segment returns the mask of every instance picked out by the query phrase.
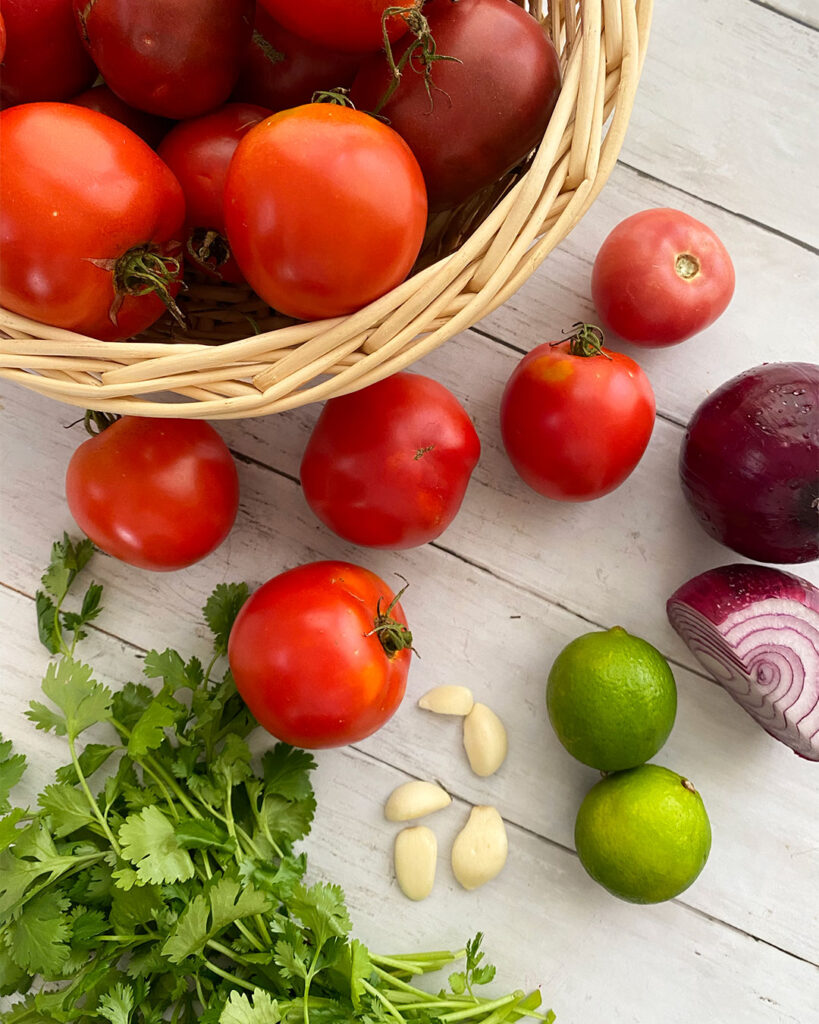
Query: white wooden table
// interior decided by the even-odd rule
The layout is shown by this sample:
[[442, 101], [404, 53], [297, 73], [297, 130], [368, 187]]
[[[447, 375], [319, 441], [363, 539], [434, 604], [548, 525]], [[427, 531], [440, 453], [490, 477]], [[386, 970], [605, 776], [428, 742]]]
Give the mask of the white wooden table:
[[[818, 114], [819, 5], [813, 0], [659, 0], [643, 79], [621, 163], [586, 219], [508, 304], [416, 366], [454, 389], [475, 419], [484, 450], [461, 513], [439, 542], [405, 554], [375, 553], [347, 546], [328, 533], [308, 512], [297, 482], [298, 461], [317, 408], [220, 427], [240, 462], [242, 501], [237, 527], [222, 548], [200, 565], [171, 575], [150, 575], [97, 555], [93, 575], [106, 586], [107, 607], [83, 654], [114, 682], [136, 675], [138, 652], [155, 645], [194, 651], [205, 635], [198, 610], [217, 581], [243, 579], [255, 585], [285, 568], [317, 557], [342, 557], [412, 581], [404, 602], [422, 656], [411, 669], [406, 702], [386, 728], [363, 744], [319, 755], [317, 821], [307, 845], [312, 870], [344, 885], [358, 936], [380, 950], [456, 947], [481, 928], [501, 985], [539, 986], [561, 1024], [764, 1024], [819, 1021], [819, 766], [801, 760], [765, 734], [702, 672], [665, 621], [664, 600], [688, 576], [736, 558], [704, 535], [682, 502], [675, 463], [685, 421], [706, 393], [736, 373], [767, 360], [817, 360]], [[738, 282], [734, 302], [712, 329], [676, 348], [638, 354], [658, 393], [658, 419], [650, 447], [634, 475], [616, 493], [588, 505], [563, 505], [538, 498], [518, 480], [500, 448], [497, 409], [502, 386], [521, 353], [580, 318], [593, 318], [588, 280], [594, 253], [607, 232], [624, 216], [655, 204], [678, 207], [711, 224], [734, 257]], [[570, 759], [551, 732], [544, 708], [544, 684], [552, 660], [568, 639], [618, 623], [655, 644], [671, 659], [679, 689], [678, 722], [656, 761], [689, 776], [702, 792], [713, 826], [713, 853], [700, 879], [677, 900], [651, 908], [621, 904], [583, 873], [572, 846], [575, 811], [597, 774]], [[77, 412], [11, 385], [0, 387], [0, 645], [0, 728], [33, 762], [18, 799], [31, 801], [63, 754], [59, 742], [34, 730], [22, 714], [37, 692], [46, 657], [36, 638], [33, 596], [53, 539], [73, 526], [63, 496], [63, 471], [82, 428], [65, 429]], [[438, 778], [454, 795], [453, 805], [431, 821], [439, 836], [440, 862], [434, 895], [419, 905], [403, 899], [390, 873], [394, 827], [382, 819], [383, 800], [396, 784], [410, 778]], [[467, 767], [456, 725], [417, 710], [414, 700], [432, 684], [467, 683], [505, 718], [512, 739], [509, 759], [497, 776], [481, 782]], [[449, 843], [475, 802], [495, 803], [507, 820], [511, 854], [503, 875], [474, 894], [459, 889], [448, 864]], [[795, 570], [819, 583], [817, 563]]]

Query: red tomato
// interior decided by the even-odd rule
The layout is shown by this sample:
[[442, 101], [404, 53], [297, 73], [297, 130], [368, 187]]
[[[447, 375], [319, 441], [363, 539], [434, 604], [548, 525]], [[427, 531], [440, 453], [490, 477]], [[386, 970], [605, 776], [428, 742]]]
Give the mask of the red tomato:
[[508, 380], [502, 399], [500, 412], [502, 439], [508, 456], [522, 479], [538, 493], [557, 500], [582, 501], [599, 497], [617, 488], [636, 467], [651, 437], [655, 416], [655, 400], [651, 385], [641, 368], [630, 357], [602, 348], [595, 329], [576, 324], [579, 330], [573, 338], [536, 347], [521, 360]]
[[99, 84], [71, 98], [70, 103], [100, 112], [121, 122], [142, 138], [154, 150], [173, 124], [171, 120], [147, 113], [130, 106], [123, 101], [104, 84]]
[[594, 304], [604, 326], [624, 339], [646, 347], [663, 347], [678, 343], [705, 329], [721, 315], [731, 300], [735, 282], [734, 268], [725, 247], [709, 227], [683, 212], [666, 208], [644, 210], [626, 218], [605, 239], [595, 259], [591, 285]]
[[431, 65], [431, 93], [427, 86], [418, 50], [386, 105], [379, 105], [394, 78], [382, 54], [367, 58], [356, 77], [349, 95], [357, 108], [382, 113], [394, 129], [407, 141], [422, 167], [432, 208], [456, 205], [515, 166], [542, 139], [560, 90], [560, 71], [556, 51], [540, 24], [520, 7], [508, 0], [461, 0], [457, 3], [435, 1], [428, 10], [428, 23], [438, 54], [454, 57], [456, 61], [438, 60]]
[[407, 276], [420, 249], [426, 225], [426, 196], [421, 172], [408, 146], [389, 127], [361, 112], [335, 104], [308, 104], [277, 113], [251, 130], [240, 143], [231, 163], [225, 188], [225, 217], [228, 239], [241, 271], [254, 290], [278, 312], [300, 319], [317, 319], [350, 313], [387, 292]]
[[[333, 50], [362, 53], [378, 50], [383, 46], [382, 18], [387, 8], [404, 8], [408, 11], [420, 6], [421, 0], [297, 0], [258, 0], [272, 17], [291, 32], [315, 43]], [[403, 16], [394, 15], [388, 19], [388, 35], [391, 41], [399, 38], [408, 28], [407, 22]]]
[[440, 383], [418, 374], [398, 373], [360, 391], [328, 400], [315, 426], [303, 456], [300, 473], [305, 498], [317, 517], [342, 538], [361, 545], [395, 549], [414, 547], [438, 537], [452, 521], [460, 508], [470, 477], [480, 455], [480, 442], [471, 420], [455, 396]]
[[5, 56], [6, 46], [6, 40], [7, 38], [4, 18], [2, 13], [0, 11], [0, 62], [2, 62]]
[[192, 263], [206, 272], [236, 284], [244, 279], [232, 255], [225, 235], [224, 214], [224, 188], [229, 164], [239, 142], [249, 129], [270, 115], [270, 110], [249, 104], [231, 103], [201, 117], [181, 122], [171, 129], [159, 146], [158, 153], [176, 176], [184, 192], [186, 204], [185, 253]]
[[42, 100], [64, 100], [91, 85], [97, 75], [97, 70], [84, 48], [75, 26], [72, 10], [72, 0], [0, 0], [0, 15], [5, 25], [6, 51], [0, 76], [0, 107]]
[[193, 564], [212, 552], [228, 536], [238, 509], [238, 477], [234, 460], [220, 435], [206, 422], [197, 420], [124, 417], [78, 446], [69, 463], [66, 478], [66, 492], [69, 508], [77, 524], [101, 550], [129, 564], [154, 571], [171, 571]]
[[385, 724], [403, 699], [411, 655], [412, 638], [399, 602], [381, 579], [369, 570], [341, 561], [320, 561], [296, 567], [269, 580], [248, 599], [238, 616], [230, 635], [228, 652], [230, 667], [239, 693], [258, 722], [273, 735], [290, 744], [311, 749], [344, 745], [363, 739]]
[[73, 0], [74, 15], [87, 48], [109, 87], [129, 105], [156, 115], [180, 119], [199, 115], [226, 101], [236, 81], [252, 34], [254, 0], [141, 0], [137, 3], [132, 0]]
[[232, 95], [232, 99], [262, 105], [276, 111], [310, 102], [316, 91], [350, 86], [361, 61], [360, 55], [332, 51], [293, 34], [280, 25], [262, 7], [257, 7], [253, 38], [246, 55], [240, 76]]
[[[161, 159], [128, 128], [101, 113], [63, 103], [35, 103], [16, 106], [0, 113], [3, 145], [0, 149], [0, 305], [16, 313], [105, 340], [127, 338], [151, 325], [164, 311], [162, 289], [174, 289], [178, 273], [179, 233], [184, 215], [184, 201], [179, 184]], [[146, 267], [166, 280], [148, 281], [142, 272]]]

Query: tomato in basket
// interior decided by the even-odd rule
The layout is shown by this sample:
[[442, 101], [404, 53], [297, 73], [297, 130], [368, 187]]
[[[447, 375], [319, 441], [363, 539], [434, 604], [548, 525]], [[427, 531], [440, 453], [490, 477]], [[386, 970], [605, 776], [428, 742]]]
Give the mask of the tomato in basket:
[[107, 85], [125, 102], [147, 112], [175, 119], [197, 116], [226, 101], [237, 79], [252, 33], [254, 0], [93, 0], [73, 0], [73, 8], [79, 32]]
[[347, 562], [321, 561], [298, 566], [269, 580], [246, 600], [229, 635], [228, 658], [237, 690], [261, 726], [282, 741], [310, 749], [338, 746], [358, 741], [380, 728], [395, 712], [404, 696], [412, 649], [412, 637], [398, 598], [374, 572]]
[[[419, 0], [295, 0], [257, 0], [271, 16], [293, 33], [332, 50], [363, 53], [379, 50], [383, 44], [383, 27], [384, 13], [389, 8], [403, 8], [409, 11], [418, 6]], [[388, 37], [394, 41], [407, 31], [407, 20], [399, 13], [394, 13], [386, 19]]]
[[151, 325], [162, 315], [179, 283], [180, 230], [184, 216], [184, 199], [177, 179], [152, 149], [125, 126], [99, 112], [68, 104], [43, 102], [19, 105], [0, 111], [0, 305], [17, 314], [104, 340], [126, 339]]
[[77, 524], [100, 549], [126, 563], [154, 571], [172, 571], [193, 564], [212, 552], [227, 537], [237, 514], [239, 493], [237, 471], [232, 455], [217, 431], [209, 424], [200, 420], [136, 417], [122, 417], [80, 445], [71, 457], [66, 476], [66, 492], [69, 508]]
[[205, 273], [230, 282], [239, 283], [244, 279], [232, 255], [225, 235], [224, 214], [224, 190], [229, 164], [242, 137], [255, 125], [270, 115], [269, 109], [245, 103], [229, 103], [207, 114], [178, 123], [164, 138], [158, 149], [158, 154], [173, 171], [183, 190], [186, 202], [185, 257]]
[[6, 49], [0, 74], [0, 107], [42, 100], [62, 101], [91, 85], [97, 75], [97, 70], [84, 48], [75, 27], [71, 0], [2, 0], [2, 19]]
[[239, 78], [232, 94], [232, 100], [262, 105], [276, 111], [310, 102], [316, 91], [349, 87], [361, 62], [361, 55], [334, 51], [296, 35], [277, 23], [262, 6], [257, 6], [253, 38], [247, 52]]
[[655, 419], [655, 397], [649, 380], [637, 363], [626, 355], [602, 348], [602, 335], [597, 328], [577, 323], [570, 339], [538, 345], [519, 362], [508, 381], [502, 397], [500, 415], [503, 444], [512, 463], [523, 480], [537, 492], [549, 498], [567, 501], [585, 501], [603, 496], [618, 487], [636, 467], [649, 442]]
[[[509, 0], [435, 0], [424, 9], [437, 54], [451, 59], [433, 59], [428, 82], [421, 53], [414, 38], [408, 45], [415, 48], [391, 97], [382, 105], [394, 79], [383, 54], [372, 55], [363, 63], [349, 94], [357, 108], [378, 113], [409, 143], [423, 171], [432, 208], [453, 206], [500, 178], [541, 141], [560, 92], [560, 70], [556, 51], [539, 21]], [[404, 39], [394, 47], [396, 62], [407, 50]]]
[[280, 313], [305, 321], [351, 313], [390, 290], [407, 276], [419, 252], [426, 225], [427, 202], [422, 174], [407, 144], [389, 127], [362, 112], [334, 103], [313, 103], [279, 112], [251, 129], [240, 142], [229, 167], [225, 191], [225, 220], [229, 244], [245, 278], [258, 295]]
[[632, 343], [646, 347], [663, 347], [676, 344], [703, 330], [717, 319], [727, 307], [733, 295], [735, 280], [733, 264], [722, 242], [708, 226], [681, 211], [668, 208], [654, 208], [632, 215], [616, 226], [603, 242], [594, 262], [591, 283], [593, 302], [603, 326]]
[[440, 383], [421, 374], [397, 373], [359, 391], [331, 399], [325, 405], [305, 449], [299, 472], [306, 500], [319, 519], [342, 538], [364, 546], [397, 549], [418, 546], [438, 537], [450, 524], [460, 508], [471, 474], [480, 456], [480, 441], [470, 418], [456, 397]]

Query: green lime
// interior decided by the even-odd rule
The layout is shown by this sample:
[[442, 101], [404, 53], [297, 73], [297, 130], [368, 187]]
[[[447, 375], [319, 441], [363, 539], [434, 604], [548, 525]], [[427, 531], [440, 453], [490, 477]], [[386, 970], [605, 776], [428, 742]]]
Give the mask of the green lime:
[[582, 864], [591, 877], [617, 897], [635, 903], [657, 903], [674, 897], [691, 885], [705, 866], [711, 843], [710, 823], [700, 795], [687, 779], [663, 767], [649, 764], [607, 776], [591, 789], [580, 806], [575, 824], [575, 844]]
[[665, 743], [675, 720], [677, 700], [676, 683], [667, 661], [652, 645], [617, 626], [606, 631], [587, 633], [570, 642], [557, 657], [549, 674], [546, 692], [547, 711], [552, 725], [561, 743], [578, 761], [602, 771], [617, 771], [643, 764], [655, 755]]

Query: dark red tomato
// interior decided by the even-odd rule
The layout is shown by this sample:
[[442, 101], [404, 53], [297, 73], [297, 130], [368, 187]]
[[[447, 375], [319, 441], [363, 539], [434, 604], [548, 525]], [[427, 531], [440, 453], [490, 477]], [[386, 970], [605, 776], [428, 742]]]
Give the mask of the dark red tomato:
[[412, 639], [402, 610], [393, 593], [377, 575], [364, 568], [337, 560], [308, 563], [280, 574], [263, 585], [246, 601], [231, 631], [228, 652], [230, 667], [239, 693], [260, 725], [281, 741], [310, 749], [338, 746], [361, 740], [381, 727], [397, 709], [403, 697], [410, 663]]
[[301, 463], [301, 480], [307, 502], [318, 518], [342, 538], [364, 546], [397, 549], [415, 547], [438, 537], [453, 520], [460, 507], [472, 472], [480, 455], [480, 441], [471, 420], [455, 396], [439, 382], [418, 374], [398, 373], [360, 391], [328, 400], [313, 430]]
[[0, 0], [0, 14], [5, 26], [6, 51], [0, 76], [0, 107], [42, 100], [64, 100], [91, 85], [97, 75], [97, 70], [84, 48], [75, 26], [72, 9], [72, 0]]
[[300, 319], [317, 319], [350, 313], [387, 292], [406, 277], [418, 254], [425, 230], [427, 205], [422, 172], [405, 142], [387, 126], [362, 112], [335, 104], [308, 104], [277, 113], [255, 127], [242, 139], [231, 162], [225, 189], [225, 219], [229, 243], [244, 276], [257, 293], [278, 312]]
[[[380, 49], [383, 44], [383, 16], [387, 8], [404, 8], [408, 11], [420, 6], [419, 0], [297, 0], [259, 0], [260, 5], [277, 21], [293, 33], [332, 50], [365, 53]], [[409, 25], [403, 15], [393, 15], [388, 20], [388, 36], [392, 42], [405, 33]]]
[[232, 99], [262, 105], [276, 111], [310, 102], [315, 91], [349, 87], [361, 62], [360, 55], [332, 51], [293, 34], [280, 25], [262, 7], [257, 7], [253, 37], [237, 84], [232, 94]]
[[161, 140], [173, 124], [171, 120], [147, 113], [130, 106], [123, 101], [104, 84], [99, 84], [71, 98], [70, 103], [100, 112], [121, 122], [142, 138], [151, 148], [156, 149]]
[[379, 105], [393, 79], [383, 55], [374, 55], [364, 62], [349, 93], [357, 109], [380, 112], [408, 143], [422, 167], [432, 208], [454, 206], [516, 165], [541, 140], [560, 91], [560, 70], [555, 48], [538, 22], [510, 0], [448, 0], [434, 3], [427, 17], [438, 54], [459, 58], [455, 61], [435, 61], [431, 67], [431, 96], [417, 53], [388, 102]]
[[6, 46], [6, 31], [4, 18], [2, 12], [0, 12], [0, 62], [2, 62], [5, 56]]
[[730, 302], [734, 290], [735, 276], [731, 259], [719, 238], [705, 224], [678, 210], [657, 207], [627, 217], [607, 236], [598, 253], [593, 267], [591, 287], [595, 307], [604, 326], [624, 339], [646, 347], [662, 347], [678, 343], [705, 329], [719, 317]]
[[509, 379], [502, 397], [500, 413], [502, 438], [508, 456], [522, 479], [538, 493], [557, 500], [582, 501], [599, 497], [617, 488], [635, 468], [649, 442], [655, 418], [655, 399], [649, 380], [637, 363], [625, 355], [602, 348], [596, 329], [581, 326], [572, 339], [539, 345], [521, 360]]
[[66, 478], [66, 493], [70, 512], [81, 529], [101, 550], [133, 566], [156, 571], [176, 570], [195, 563], [213, 551], [226, 538], [234, 522], [238, 507], [238, 477], [234, 460], [220, 435], [206, 422], [197, 420], [124, 417], [80, 445], [69, 462]]
[[109, 87], [128, 104], [156, 115], [178, 119], [197, 116], [226, 101], [235, 84], [251, 38], [255, 0], [138, 0], [93, 0], [72, 0], [75, 17], [86, 46]]
[[183, 190], [186, 202], [185, 255], [192, 263], [207, 273], [235, 283], [243, 282], [243, 276], [231, 254], [225, 234], [224, 215], [224, 188], [229, 164], [241, 138], [255, 125], [270, 115], [270, 110], [246, 103], [231, 103], [201, 117], [180, 122], [166, 136], [159, 147], [158, 154], [173, 171]]
[[151, 325], [165, 310], [164, 290], [173, 292], [178, 283], [180, 230], [184, 216], [184, 201], [179, 183], [157, 154], [124, 125], [96, 111], [63, 103], [34, 103], [12, 107], [0, 113], [3, 145], [0, 149], [0, 305], [18, 314], [105, 340], [125, 339]]

